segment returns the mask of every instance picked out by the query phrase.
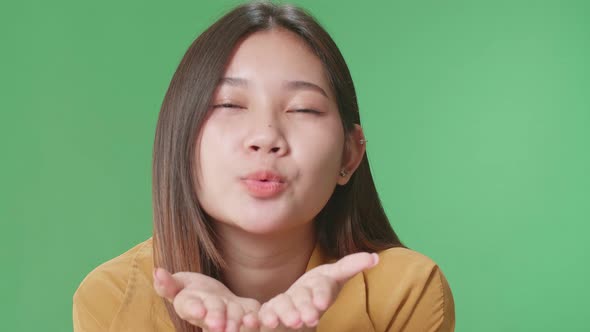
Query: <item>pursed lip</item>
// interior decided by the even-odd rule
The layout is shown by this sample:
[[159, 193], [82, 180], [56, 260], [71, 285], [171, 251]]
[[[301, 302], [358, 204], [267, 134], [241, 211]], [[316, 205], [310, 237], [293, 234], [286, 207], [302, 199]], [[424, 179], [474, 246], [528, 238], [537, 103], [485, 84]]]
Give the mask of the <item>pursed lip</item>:
[[256, 198], [271, 198], [277, 196], [284, 191], [288, 184], [285, 177], [279, 173], [269, 170], [261, 170], [249, 174], [241, 178], [241, 181], [250, 195]]
[[269, 170], [262, 170], [260, 171], [256, 171], [247, 175], [241, 179], [244, 180], [250, 180], [267, 182], [274, 182], [285, 183], [286, 181], [285, 177], [280, 174], [280, 173]]

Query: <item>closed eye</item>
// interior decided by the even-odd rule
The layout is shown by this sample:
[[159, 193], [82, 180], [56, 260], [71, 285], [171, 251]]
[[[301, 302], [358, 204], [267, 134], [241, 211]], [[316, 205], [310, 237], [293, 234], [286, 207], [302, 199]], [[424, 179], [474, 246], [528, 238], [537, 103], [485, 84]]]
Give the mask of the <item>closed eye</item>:
[[212, 108], [245, 108], [243, 107], [235, 104], [229, 103], [223, 103], [221, 104], [217, 104], [212, 106]]
[[297, 109], [293, 111], [299, 113], [305, 113], [316, 114], [318, 115], [322, 113], [322, 112], [312, 109]]

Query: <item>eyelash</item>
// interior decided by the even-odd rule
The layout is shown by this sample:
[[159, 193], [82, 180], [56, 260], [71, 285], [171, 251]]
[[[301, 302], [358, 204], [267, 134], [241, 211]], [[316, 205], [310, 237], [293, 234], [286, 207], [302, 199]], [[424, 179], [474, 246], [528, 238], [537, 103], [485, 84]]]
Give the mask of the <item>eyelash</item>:
[[[322, 112], [312, 109], [296, 109], [288, 112], [306, 113], [318, 115], [320, 115]], [[213, 108], [223, 108], [221, 107], [230, 108], [237, 108], [241, 109], [244, 107], [241, 107], [241, 106], [229, 103], [225, 103], [221, 104], [213, 105]]]
[[310, 109], [298, 109], [293, 111], [296, 111], [294, 112], [305, 113], [315, 114], [318, 115], [322, 113], [322, 112], [316, 110]]
[[219, 108], [223, 107], [228, 108], [244, 108], [237, 105], [229, 103], [225, 103], [221, 104], [213, 105], [212, 109], [213, 108]]

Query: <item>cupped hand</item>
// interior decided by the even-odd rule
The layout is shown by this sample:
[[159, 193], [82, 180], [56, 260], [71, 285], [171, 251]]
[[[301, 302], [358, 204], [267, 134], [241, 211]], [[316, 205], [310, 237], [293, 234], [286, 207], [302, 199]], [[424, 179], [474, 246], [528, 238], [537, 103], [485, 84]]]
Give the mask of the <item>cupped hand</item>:
[[344, 284], [356, 274], [372, 267], [378, 263], [380, 257], [376, 254], [362, 253], [355, 253], [344, 257], [334, 263], [321, 265], [309, 271], [303, 275], [284, 293], [278, 295], [262, 305], [258, 313], [258, 317], [261, 324], [261, 331], [314, 331], [322, 315], [334, 301]]
[[258, 331], [259, 325], [257, 315], [261, 303], [253, 299], [239, 297], [232, 293], [227, 287], [217, 280], [203, 274], [190, 272], [180, 272], [172, 274], [162, 268], [157, 268], [154, 272], [154, 287], [157, 293], [172, 303], [177, 314], [184, 320], [205, 330], [219, 332]]

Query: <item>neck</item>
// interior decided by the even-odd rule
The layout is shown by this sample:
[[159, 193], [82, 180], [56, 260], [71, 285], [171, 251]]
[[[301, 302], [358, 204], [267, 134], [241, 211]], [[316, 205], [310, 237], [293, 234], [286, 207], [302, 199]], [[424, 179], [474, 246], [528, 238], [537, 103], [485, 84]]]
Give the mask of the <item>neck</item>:
[[221, 251], [227, 264], [227, 268], [222, 271], [222, 278], [225, 285], [237, 296], [256, 299], [261, 303], [265, 303], [273, 297], [287, 290], [305, 271], [316, 242], [314, 223], [311, 222], [297, 228], [270, 234], [252, 234], [234, 226], [220, 223], [216, 227]]

